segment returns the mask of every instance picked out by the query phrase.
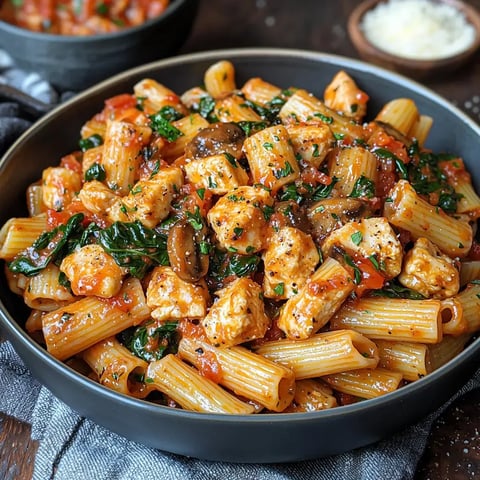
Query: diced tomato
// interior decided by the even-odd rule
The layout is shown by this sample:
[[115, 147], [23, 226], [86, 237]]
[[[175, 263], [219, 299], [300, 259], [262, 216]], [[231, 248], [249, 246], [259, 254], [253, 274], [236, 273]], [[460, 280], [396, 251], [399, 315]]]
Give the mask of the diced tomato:
[[119, 116], [125, 111], [135, 107], [137, 103], [137, 100], [135, 96], [131, 94], [121, 94], [110, 98], [105, 101], [105, 107], [102, 112], [102, 116], [105, 120]]
[[221, 382], [222, 376], [222, 370], [221, 365], [218, 360], [214, 352], [209, 351], [205, 351], [201, 354], [199, 354], [198, 358], [199, 362], [198, 369], [201, 375], [217, 383]]
[[455, 186], [459, 183], [469, 183], [471, 180], [470, 174], [466, 171], [464, 163], [462, 159], [457, 158], [451, 160], [443, 161], [439, 163], [439, 167], [442, 171], [447, 177], [450, 183]]
[[85, 227], [93, 222], [103, 227], [104, 226], [104, 220], [97, 217], [90, 212], [86, 210], [82, 203], [78, 200], [73, 200], [63, 211], [56, 211], [53, 209], [47, 209], [47, 225], [50, 230], [60, 225], [67, 223], [70, 217], [78, 213], [84, 213], [84, 219], [82, 223]]
[[303, 182], [310, 185], [315, 186], [319, 184], [330, 185], [332, 181], [331, 177], [320, 171], [312, 166], [307, 166], [301, 173], [300, 177]]
[[178, 326], [178, 330], [182, 337], [193, 338], [205, 340], [206, 338], [205, 332], [203, 326], [199, 323], [195, 323], [187, 319], [179, 320]]
[[385, 278], [383, 274], [376, 268], [374, 264], [369, 258], [365, 258], [359, 255], [354, 255], [353, 260], [356, 266], [361, 270], [362, 277], [360, 284], [356, 288], [356, 294], [361, 297], [367, 290], [378, 289], [382, 288], [385, 282]]
[[47, 227], [51, 230], [62, 224], [66, 224], [71, 215], [68, 212], [64, 211], [57, 212], [55, 209], [47, 209]]
[[126, 313], [130, 311], [133, 303], [133, 299], [127, 295], [122, 293], [109, 298], [104, 298], [100, 299], [105, 303], [108, 303], [112, 307], [116, 308]]
[[82, 174], [82, 166], [81, 161], [74, 155], [76, 154], [70, 154], [65, 156], [61, 158], [60, 166], [66, 168], [75, 172], [79, 174]]
[[376, 185], [376, 195], [382, 199], [388, 196], [389, 193], [396, 183], [396, 175], [393, 170], [387, 169], [381, 169], [378, 174]]
[[356, 93], [355, 99], [356, 98], [358, 104], [364, 105], [368, 102], [369, 98], [369, 95], [366, 93], [360, 90]]

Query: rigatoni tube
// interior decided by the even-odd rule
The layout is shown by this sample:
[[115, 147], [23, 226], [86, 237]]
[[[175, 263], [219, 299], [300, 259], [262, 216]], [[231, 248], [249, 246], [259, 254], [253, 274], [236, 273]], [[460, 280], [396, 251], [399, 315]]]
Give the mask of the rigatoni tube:
[[221, 373], [219, 377], [219, 383], [238, 395], [259, 403], [270, 410], [280, 412], [284, 410], [292, 401], [295, 390], [295, 378], [292, 370], [280, 364], [274, 362], [243, 347], [217, 348], [208, 343], [192, 338], [185, 337], [180, 340], [178, 352], [179, 356], [200, 369], [204, 355], [213, 355], [221, 368]]
[[372, 339], [407, 341], [425, 343], [438, 343], [442, 337], [442, 301], [432, 299], [424, 300], [395, 299], [380, 297], [369, 298], [365, 297], [352, 301], [346, 302], [330, 321], [330, 329], [353, 329]]
[[373, 342], [357, 332], [350, 330], [321, 333], [304, 340], [291, 340], [287, 339], [267, 342], [256, 348], [256, 353], [287, 366], [293, 370], [297, 379], [314, 378], [328, 374], [363, 368], [375, 368], [379, 360], [377, 347]]
[[43, 331], [48, 351], [55, 357], [61, 360], [67, 359], [104, 339], [117, 334], [129, 327], [140, 324], [150, 316], [150, 309], [147, 305], [140, 281], [134, 277], [126, 280], [118, 295], [109, 299], [101, 299], [97, 297], [86, 297], [47, 314], [43, 318]]
[[408, 181], [400, 180], [389, 194], [391, 201], [385, 203], [384, 214], [390, 223], [411, 233], [414, 239], [425, 237], [438, 246], [443, 252], [452, 257], [465, 257], [471, 248], [473, 237], [472, 227], [465, 221], [454, 218], [448, 215], [441, 209], [430, 204], [418, 195]]
[[253, 413], [254, 407], [240, 400], [209, 379], [199, 374], [197, 370], [185, 363], [173, 354], [169, 354], [161, 359], [150, 363], [147, 370], [146, 381], [180, 405], [183, 409], [199, 412], [238, 414], [248, 414]]

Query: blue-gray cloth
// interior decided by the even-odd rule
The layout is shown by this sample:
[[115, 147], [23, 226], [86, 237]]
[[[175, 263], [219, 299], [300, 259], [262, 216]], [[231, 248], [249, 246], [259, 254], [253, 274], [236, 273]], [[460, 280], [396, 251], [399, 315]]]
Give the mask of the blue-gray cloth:
[[432, 424], [450, 403], [467, 392], [480, 387], [480, 371], [445, 405], [422, 421], [383, 441], [351, 452], [316, 460], [295, 463], [255, 465], [209, 462], [167, 453], [140, 445], [111, 432], [80, 416], [59, 400], [33, 378], [8, 341], [0, 344], [0, 411], [32, 424], [32, 438], [39, 441], [34, 468], [34, 480], [172, 480], [223, 480], [227, 478], [242, 480], [343, 480], [347, 479], [366, 480], [408, 480], [413, 478], [417, 464], [424, 450]]

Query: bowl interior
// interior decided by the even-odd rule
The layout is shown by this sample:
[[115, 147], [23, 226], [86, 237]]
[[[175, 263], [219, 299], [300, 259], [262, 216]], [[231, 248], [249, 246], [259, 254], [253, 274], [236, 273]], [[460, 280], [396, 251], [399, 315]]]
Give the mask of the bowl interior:
[[[480, 342], [475, 342], [453, 361], [427, 377], [386, 396], [345, 407], [309, 414], [260, 415], [246, 417], [197, 414], [162, 407], [114, 393], [74, 372], [53, 358], [29, 338], [22, 329], [27, 315], [22, 301], [9, 292], [2, 274], [0, 282], [0, 325], [35, 376], [57, 396], [81, 414], [131, 439], [159, 449], [206, 459], [245, 462], [266, 462], [299, 460], [342, 452], [376, 441], [421, 418], [450, 397], [471, 374], [480, 355]], [[464, 114], [434, 93], [403, 77], [361, 62], [331, 55], [291, 50], [257, 49], [244, 49], [209, 52], [174, 58], [139, 67], [116, 76], [80, 94], [45, 116], [20, 138], [0, 161], [0, 223], [11, 217], [25, 215], [25, 188], [38, 179], [42, 169], [52, 164], [77, 147], [80, 129], [84, 122], [102, 108], [105, 99], [114, 95], [131, 91], [134, 84], [145, 77], [153, 78], [180, 93], [193, 86], [202, 84], [203, 74], [208, 66], [220, 59], [230, 59], [236, 67], [238, 85], [256, 75], [282, 88], [298, 86], [322, 97], [324, 87], [339, 69], [347, 71], [370, 96], [369, 109], [371, 118], [389, 100], [400, 97], [413, 98], [421, 113], [434, 117], [434, 125], [426, 146], [436, 151], [452, 152], [461, 155], [472, 174], [475, 186], [480, 188], [480, 164], [476, 161], [480, 137], [480, 128]]]

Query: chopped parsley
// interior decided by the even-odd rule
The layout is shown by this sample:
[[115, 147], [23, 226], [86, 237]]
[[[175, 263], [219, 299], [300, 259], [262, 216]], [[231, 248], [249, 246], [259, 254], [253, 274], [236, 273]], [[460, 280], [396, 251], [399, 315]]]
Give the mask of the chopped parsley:
[[101, 135], [97, 134], [92, 134], [91, 136], [79, 140], [79, 146], [82, 152], [84, 152], [92, 148], [93, 148], [97, 147], [103, 144], [103, 139]]

